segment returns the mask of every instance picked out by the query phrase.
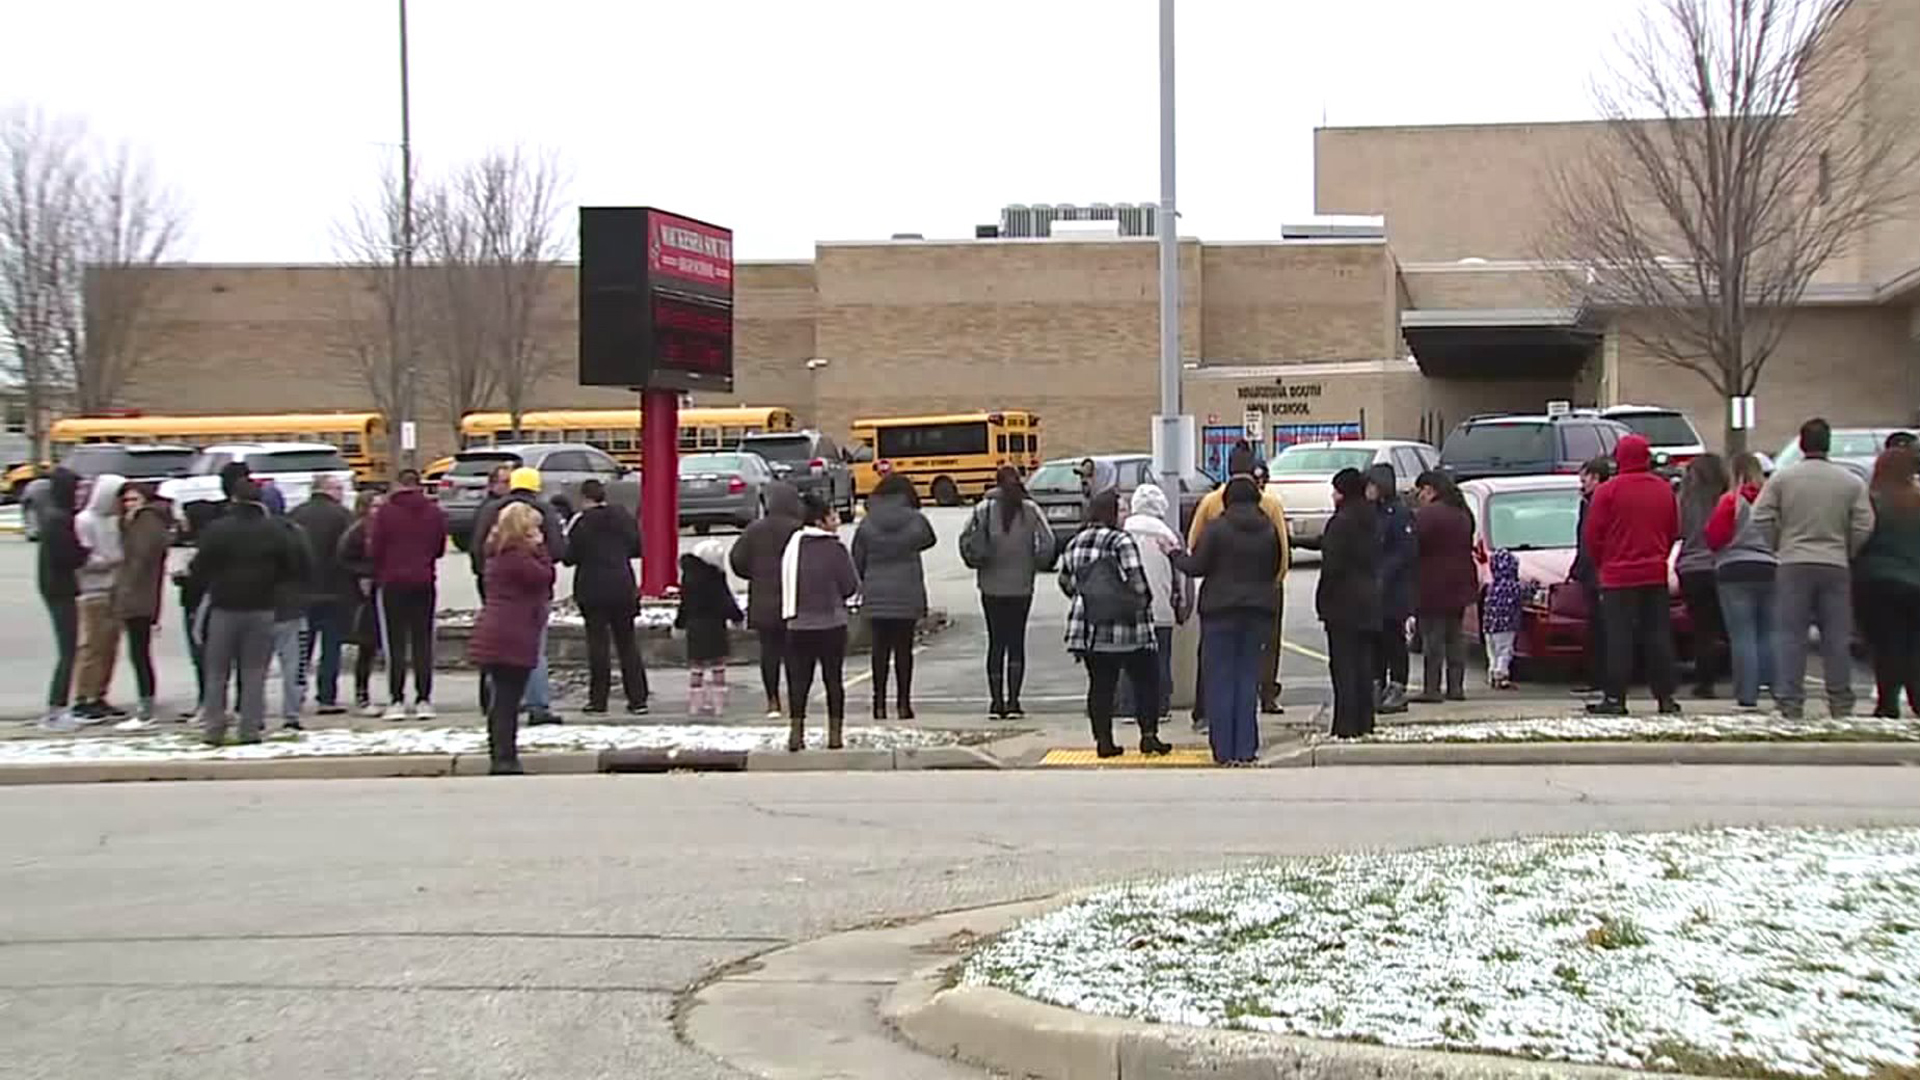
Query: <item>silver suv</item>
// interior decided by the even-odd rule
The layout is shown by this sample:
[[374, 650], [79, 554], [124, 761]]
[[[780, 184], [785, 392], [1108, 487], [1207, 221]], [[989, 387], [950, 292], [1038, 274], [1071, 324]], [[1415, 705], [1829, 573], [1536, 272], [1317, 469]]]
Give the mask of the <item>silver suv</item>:
[[855, 492], [852, 472], [846, 456], [830, 437], [817, 430], [755, 434], [743, 437], [738, 449], [758, 454], [770, 465], [776, 478], [790, 483], [804, 494], [810, 491], [841, 512], [843, 518], [850, 519], [854, 506]]

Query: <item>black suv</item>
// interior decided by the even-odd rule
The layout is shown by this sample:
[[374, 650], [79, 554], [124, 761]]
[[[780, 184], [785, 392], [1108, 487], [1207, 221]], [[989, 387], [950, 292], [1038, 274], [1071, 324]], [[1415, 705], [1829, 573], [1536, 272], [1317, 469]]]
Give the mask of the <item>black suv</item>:
[[1577, 474], [1585, 462], [1597, 456], [1611, 456], [1620, 438], [1632, 432], [1620, 422], [1591, 415], [1571, 414], [1550, 415], [1498, 414], [1472, 417], [1458, 425], [1448, 437], [1441, 453], [1441, 464], [1457, 481], [1485, 477], [1552, 474]]
[[[197, 453], [192, 447], [177, 445], [82, 444], [72, 448], [59, 464], [85, 479], [107, 474], [117, 474], [130, 481], [152, 481], [184, 476]], [[28, 540], [37, 540], [39, 531], [38, 501], [44, 498], [49, 485], [48, 477], [41, 476], [28, 483], [22, 494], [23, 526]]]
[[771, 467], [776, 478], [788, 482], [803, 493], [812, 492], [841, 512], [843, 520], [851, 520], [855, 499], [853, 474], [846, 456], [830, 437], [816, 430], [790, 431], [746, 435], [735, 448], [760, 455]]

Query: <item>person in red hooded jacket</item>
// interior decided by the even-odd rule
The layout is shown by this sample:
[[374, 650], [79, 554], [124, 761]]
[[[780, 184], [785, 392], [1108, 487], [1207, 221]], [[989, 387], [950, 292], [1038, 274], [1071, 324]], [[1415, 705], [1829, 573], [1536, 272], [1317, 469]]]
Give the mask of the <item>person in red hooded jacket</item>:
[[[365, 551], [374, 571], [383, 648], [389, 669], [390, 703], [383, 717], [391, 721], [435, 718], [432, 702], [437, 559], [445, 552], [448, 536], [446, 514], [421, 491], [418, 471], [406, 468], [396, 476], [396, 487], [380, 510], [370, 518]], [[415, 702], [410, 708], [404, 699], [409, 660], [415, 676]]]
[[1648, 681], [1662, 714], [1677, 714], [1675, 659], [1670, 617], [1669, 560], [1679, 534], [1678, 504], [1669, 482], [1651, 472], [1652, 455], [1648, 439], [1636, 433], [1621, 437], [1614, 454], [1620, 472], [1596, 491], [1586, 518], [1584, 540], [1598, 570], [1607, 639], [1605, 698], [1588, 706], [1587, 712], [1597, 715], [1626, 715], [1626, 691], [1633, 665], [1635, 639], [1645, 642]]

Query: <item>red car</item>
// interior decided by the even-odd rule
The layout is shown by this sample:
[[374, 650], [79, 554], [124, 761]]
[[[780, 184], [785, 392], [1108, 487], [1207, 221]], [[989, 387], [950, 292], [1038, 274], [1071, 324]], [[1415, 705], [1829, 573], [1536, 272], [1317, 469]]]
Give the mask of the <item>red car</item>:
[[[1490, 552], [1504, 547], [1518, 559], [1521, 579], [1541, 586], [1525, 609], [1515, 645], [1515, 657], [1535, 661], [1578, 662], [1585, 653], [1588, 631], [1588, 611], [1584, 591], [1568, 578], [1577, 552], [1577, 536], [1581, 495], [1577, 476], [1544, 475], [1477, 479], [1459, 485], [1475, 520], [1475, 561], [1483, 590], [1490, 579]], [[1691, 623], [1670, 558], [1669, 583], [1677, 657], [1688, 657]], [[1470, 639], [1479, 637], [1477, 610], [1468, 612], [1466, 629]]]

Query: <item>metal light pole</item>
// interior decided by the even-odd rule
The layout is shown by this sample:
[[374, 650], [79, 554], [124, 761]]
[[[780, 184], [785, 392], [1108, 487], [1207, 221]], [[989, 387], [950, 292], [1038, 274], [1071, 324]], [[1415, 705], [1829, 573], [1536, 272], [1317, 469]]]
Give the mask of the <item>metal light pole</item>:
[[1160, 385], [1159, 438], [1155, 440], [1156, 470], [1162, 477], [1162, 486], [1174, 506], [1178, 508], [1179, 478], [1192, 447], [1182, 448], [1182, 440], [1192, 441], [1182, 421], [1180, 335], [1180, 302], [1175, 189], [1175, 0], [1159, 0], [1160, 98], [1160, 194], [1157, 214], [1158, 234], [1160, 325]]
[[402, 441], [402, 464], [409, 469], [417, 466], [417, 427], [416, 423], [417, 367], [413, 345], [413, 314], [411, 304], [411, 275], [415, 247], [410, 112], [410, 87], [407, 0], [398, 0], [400, 64], [401, 158], [402, 162], [399, 251], [399, 274], [396, 283], [397, 324], [396, 361], [402, 365], [397, 421]]

